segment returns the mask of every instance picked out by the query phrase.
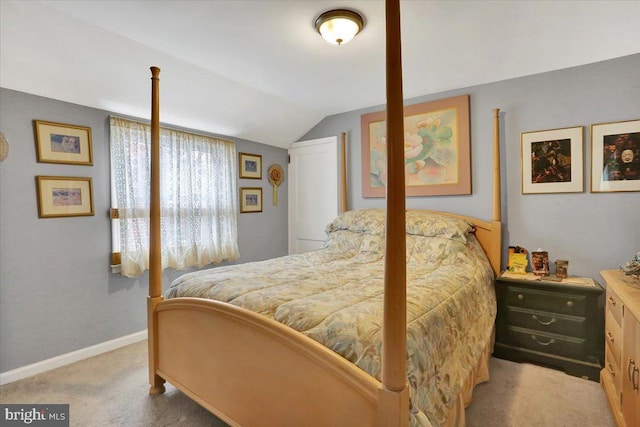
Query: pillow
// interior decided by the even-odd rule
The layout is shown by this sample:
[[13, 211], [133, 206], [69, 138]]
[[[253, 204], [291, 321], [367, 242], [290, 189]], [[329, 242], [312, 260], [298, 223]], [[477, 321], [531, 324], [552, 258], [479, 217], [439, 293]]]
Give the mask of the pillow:
[[331, 222], [326, 229], [327, 234], [339, 230], [346, 230], [368, 234], [385, 235], [386, 225], [385, 219], [387, 214], [381, 209], [363, 209], [348, 211], [343, 213]]
[[473, 226], [465, 220], [433, 212], [417, 210], [408, 210], [406, 213], [406, 234], [430, 237], [440, 237], [459, 241], [466, 244], [468, 234], [473, 231]]
[[[473, 226], [466, 221], [461, 219], [423, 210], [406, 210], [406, 234], [430, 237], [440, 237], [460, 241], [466, 244], [468, 233], [473, 230]], [[327, 234], [339, 230], [346, 230], [369, 234], [384, 235], [386, 228], [386, 212], [382, 209], [363, 209], [347, 211], [339, 216], [326, 227]]]

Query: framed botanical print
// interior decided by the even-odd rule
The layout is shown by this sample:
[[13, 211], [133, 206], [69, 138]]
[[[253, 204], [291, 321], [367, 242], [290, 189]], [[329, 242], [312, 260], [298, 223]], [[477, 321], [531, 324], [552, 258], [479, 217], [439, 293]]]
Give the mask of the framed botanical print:
[[[404, 107], [404, 144], [406, 196], [453, 195], [471, 194], [470, 131], [469, 106], [469, 95], [453, 97]], [[362, 150], [362, 197], [385, 197], [387, 166], [386, 111], [365, 114], [361, 116]]]

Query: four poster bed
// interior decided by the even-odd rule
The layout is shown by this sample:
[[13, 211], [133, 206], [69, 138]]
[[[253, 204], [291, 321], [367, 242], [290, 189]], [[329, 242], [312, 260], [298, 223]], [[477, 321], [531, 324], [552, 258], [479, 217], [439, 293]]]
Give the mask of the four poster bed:
[[388, 189], [386, 210], [369, 209], [344, 212], [327, 227], [327, 241], [324, 249], [267, 261], [228, 266], [186, 274], [175, 281], [163, 297], [161, 284], [159, 161], [159, 68], [152, 67], [151, 223], [148, 319], [150, 394], [163, 393], [166, 380], [232, 426], [392, 426], [421, 425], [464, 426], [464, 406], [470, 402], [472, 386], [488, 379], [487, 363], [492, 346], [495, 313], [494, 276], [499, 270], [501, 249], [498, 110], [494, 110], [493, 220], [489, 221], [443, 212], [405, 210], [399, 8], [397, 0], [387, 2]]

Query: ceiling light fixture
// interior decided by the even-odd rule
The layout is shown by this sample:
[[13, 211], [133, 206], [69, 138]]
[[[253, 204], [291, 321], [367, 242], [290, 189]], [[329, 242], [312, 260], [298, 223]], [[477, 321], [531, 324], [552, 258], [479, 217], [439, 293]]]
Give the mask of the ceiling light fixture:
[[358, 13], [350, 10], [342, 9], [335, 9], [323, 13], [315, 20], [315, 28], [327, 42], [338, 45], [345, 44], [363, 29], [364, 25], [363, 17]]

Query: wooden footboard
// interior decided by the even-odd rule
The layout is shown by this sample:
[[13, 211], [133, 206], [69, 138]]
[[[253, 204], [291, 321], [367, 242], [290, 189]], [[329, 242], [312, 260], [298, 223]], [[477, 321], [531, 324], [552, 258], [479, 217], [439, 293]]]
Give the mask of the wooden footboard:
[[201, 405], [231, 425], [253, 426], [257, 424], [279, 426], [287, 425], [372, 426], [377, 424], [378, 403], [381, 384], [365, 372], [335, 353], [309, 338], [275, 321], [250, 311], [217, 301], [194, 298], [178, 298], [160, 302], [156, 309], [157, 322], [156, 339], [157, 349], [156, 374], [170, 382]]

